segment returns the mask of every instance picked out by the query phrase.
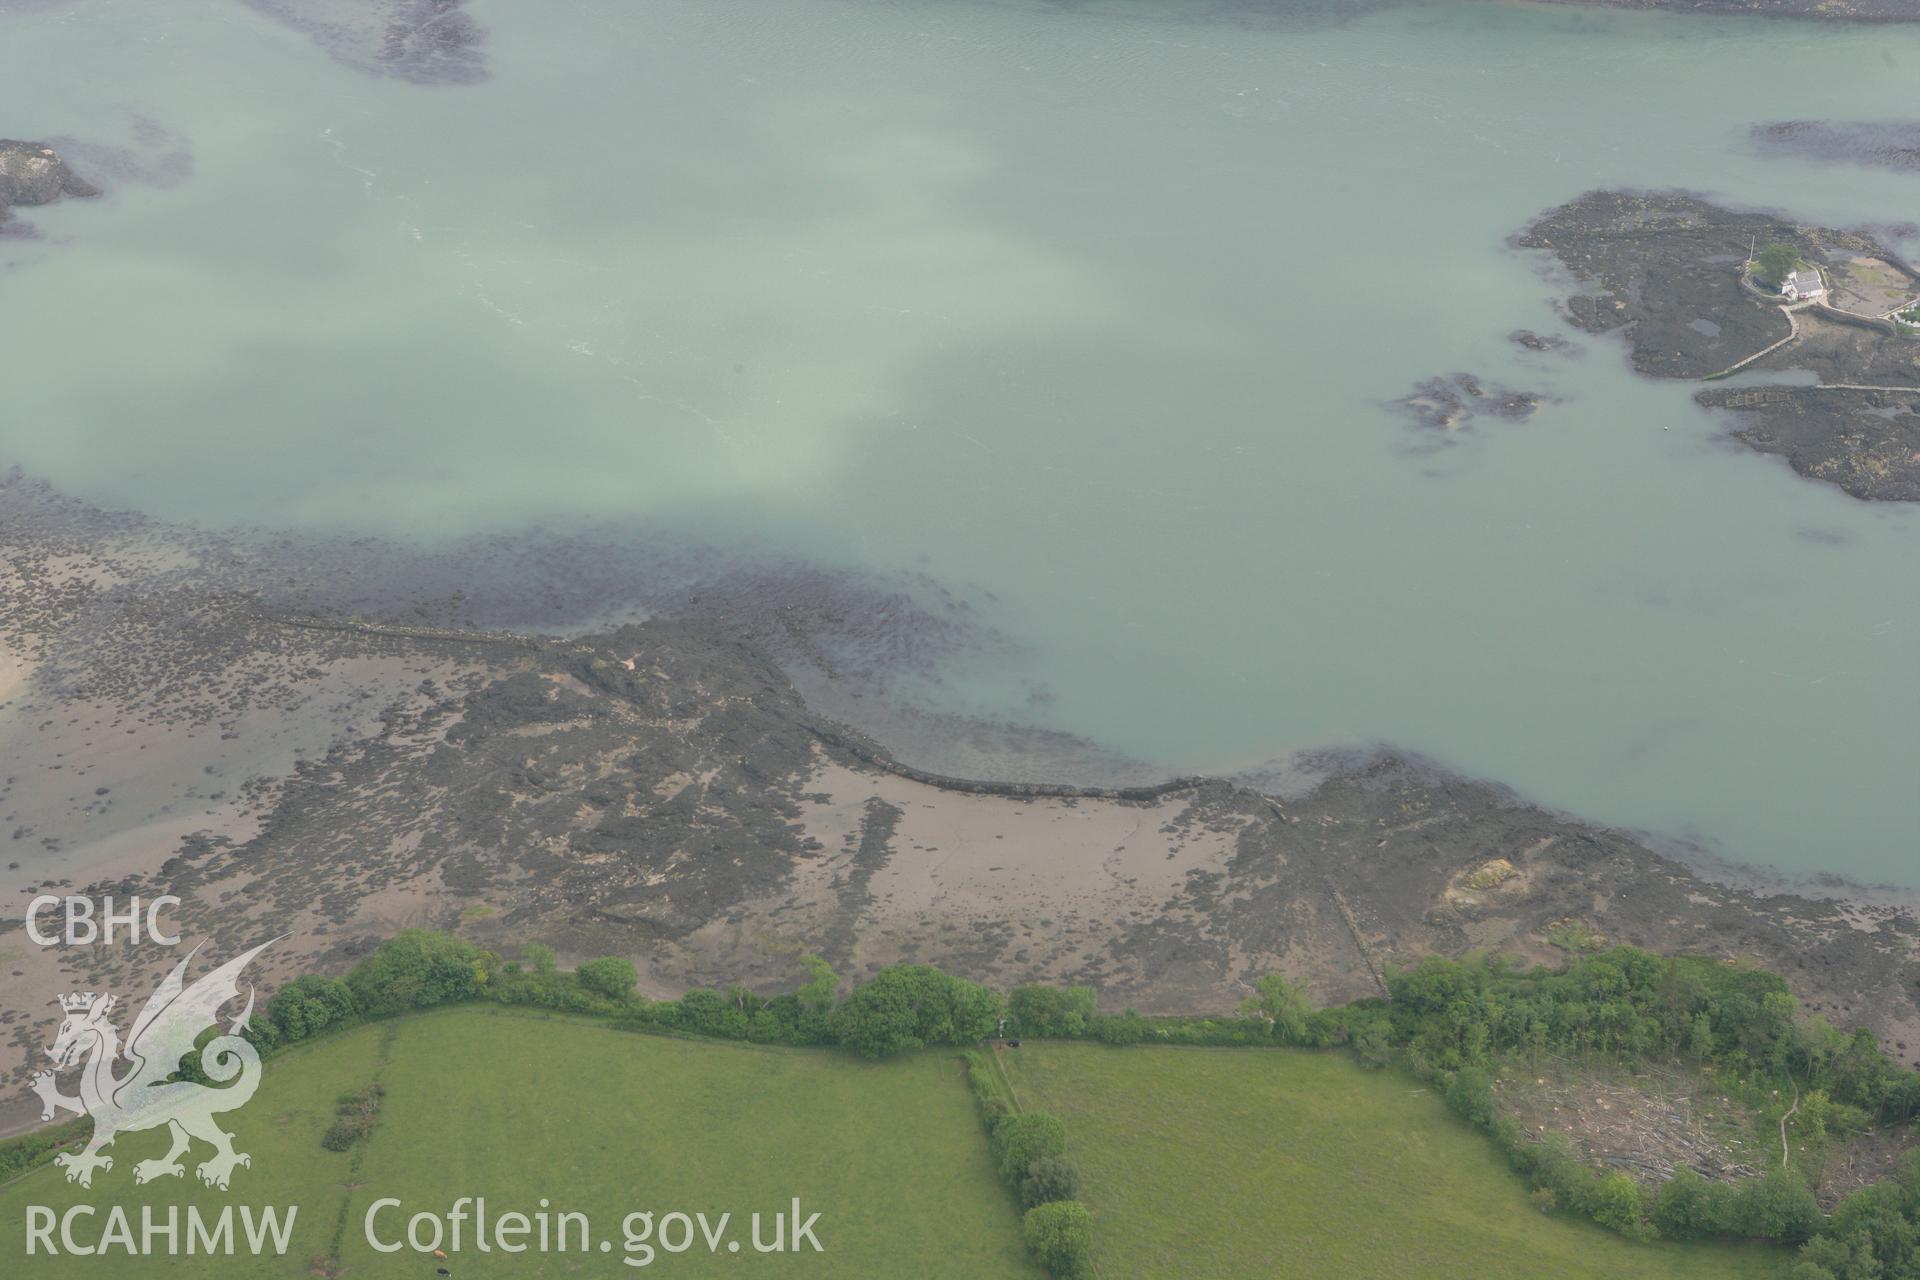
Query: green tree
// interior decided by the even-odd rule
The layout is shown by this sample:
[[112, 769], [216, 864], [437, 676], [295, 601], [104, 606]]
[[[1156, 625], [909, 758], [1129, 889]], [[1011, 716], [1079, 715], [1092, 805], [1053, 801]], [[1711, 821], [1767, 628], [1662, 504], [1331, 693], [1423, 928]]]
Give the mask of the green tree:
[[1034, 1258], [1058, 1280], [1076, 1280], [1089, 1274], [1092, 1237], [1092, 1218], [1087, 1208], [1078, 1201], [1061, 1201], [1037, 1206], [1028, 1210], [1023, 1220], [1025, 1242]]
[[1689, 1240], [1723, 1231], [1726, 1226], [1724, 1208], [1714, 1187], [1692, 1169], [1682, 1166], [1655, 1194], [1651, 1207], [1651, 1220], [1662, 1235], [1679, 1240]]
[[1815, 1089], [1807, 1092], [1801, 1099], [1801, 1107], [1796, 1119], [1796, 1125], [1812, 1142], [1823, 1142], [1828, 1136], [1830, 1121], [1834, 1110], [1832, 1100], [1825, 1090]]
[[576, 971], [576, 979], [583, 988], [598, 993], [616, 1001], [623, 1001], [631, 996], [637, 983], [637, 970], [632, 961], [622, 957], [603, 957], [581, 964]]
[[353, 995], [345, 981], [305, 974], [280, 989], [267, 1004], [267, 1015], [281, 1040], [292, 1041], [303, 1039], [351, 1019], [358, 1012]]
[[1030, 1208], [1042, 1204], [1076, 1199], [1079, 1193], [1081, 1182], [1077, 1166], [1064, 1156], [1053, 1155], [1038, 1157], [1029, 1164], [1018, 1186], [1023, 1207]]
[[1837, 1208], [1831, 1219], [1803, 1251], [1802, 1259], [1825, 1267], [1840, 1280], [1903, 1280], [1920, 1274], [1920, 1226], [1911, 1215], [1919, 1206], [1903, 1207], [1898, 1191], [1889, 1183], [1880, 1183], [1857, 1192]]
[[358, 1009], [370, 1017], [481, 997], [488, 990], [495, 956], [458, 937], [421, 930], [407, 930], [390, 939], [358, 964], [345, 979]]
[[946, 974], [928, 965], [897, 965], [883, 970], [852, 993], [836, 1013], [838, 1040], [868, 1057], [880, 1057], [932, 1045], [967, 1045], [992, 1033], [1001, 1009], [998, 995], [981, 986]]
[[809, 976], [809, 980], [799, 988], [795, 994], [802, 1008], [808, 1012], [818, 1014], [827, 1012], [831, 1008], [839, 983], [838, 977], [824, 959], [816, 955], [807, 955], [800, 959]]
[[1355, 1031], [1352, 1043], [1357, 1057], [1361, 1065], [1370, 1069], [1380, 1069], [1390, 1065], [1393, 1055], [1393, 1047], [1387, 1029], [1377, 1023], [1368, 1023]]
[[685, 1029], [702, 1034], [731, 1039], [745, 1039], [751, 1024], [748, 1015], [737, 1003], [721, 993], [706, 989], [694, 989], [684, 993], [679, 1002], [679, 1022]]
[[1492, 1122], [1495, 1112], [1491, 1078], [1485, 1069], [1476, 1065], [1467, 1065], [1455, 1072], [1447, 1088], [1446, 1099], [1452, 1109], [1477, 1127], [1485, 1128]]
[[1689, 1028], [1687, 1042], [1688, 1051], [1698, 1064], [1704, 1064], [1710, 1060], [1713, 1054], [1713, 1030], [1711, 1016], [1705, 1012], [1701, 1012], [1692, 1019]]
[[1883, 1267], [1869, 1238], [1861, 1235], [1843, 1239], [1827, 1236], [1818, 1237], [1807, 1243], [1790, 1275], [1790, 1280], [1880, 1280], [1889, 1274]]
[[1284, 1043], [1297, 1043], [1304, 1039], [1312, 1007], [1301, 990], [1282, 975], [1277, 973], [1263, 976], [1255, 984], [1255, 995], [1242, 1001], [1239, 1009], [1243, 1015], [1265, 1021], [1271, 1037]]
[[1641, 1226], [1643, 1215], [1643, 1204], [1640, 1189], [1631, 1177], [1623, 1173], [1614, 1173], [1602, 1179], [1592, 1198], [1591, 1216], [1602, 1225], [1629, 1235], [1635, 1234]]
[[1017, 1187], [1027, 1172], [1037, 1161], [1065, 1155], [1066, 1129], [1057, 1117], [1043, 1112], [1031, 1111], [1004, 1117], [994, 1126], [990, 1142], [999, 1176], [1010, 1186]]
[[1798, 1175], [1787, 1169], [1774, 1169], [1761, 1178], [1748, 1181], [1741, 1189], [1735, 1202], [1733, 1227], [1742, 1234], [1789, 1243], [1798, 1243], [1807, 1239], [1820, 1223], [1822, 1214], [1812, 1192]]
[[1145, 1039], [1149, 1026], [1145, 1018], [1130, 1006], [1121, 1015], [1097, 1015], [1091, 1022], [1091, 1030], [1095, 1038], [1102, 1043], [1111, 1045], [1137, 1044]]
[[1021, 1036], [1077, 1038], [1085, 1034], [1097, 1012], [1096, 993], [1088, 986], [1062, 987], [1029, 985], [1015, 988], [1008, 999], [1008, 1017]]
[[1530, 1068], [1537, 1071], [1542, 1054], [1546, 1051], [1550, 1043], [1551, 1029], [1547, 1022], [1539, 1018], [1533, 1018], [1528, 1021], [1525, 1032]]
[[1786, 243], [1772, 243], [1758, 251], [1754, 263], [1754, 274], [1760, 281], [1777, 286], [1800, 265], [1801, 257], [1795, 245]]

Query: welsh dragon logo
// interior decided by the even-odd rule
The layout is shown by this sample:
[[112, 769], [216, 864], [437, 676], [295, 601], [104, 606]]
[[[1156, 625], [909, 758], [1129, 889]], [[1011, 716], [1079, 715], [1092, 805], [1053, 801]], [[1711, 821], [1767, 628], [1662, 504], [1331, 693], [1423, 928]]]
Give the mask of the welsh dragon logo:
[[[89, 1187], [95, 1170], [111, 1171], [114, 1160], [102, 1152], [121, 1134], [168, 1126], [172, 1146], [163, 1158], [142, 1160], [133, 1167], [136, 1184], [185, 1173], [181, 1161], [196, 1139], [214, 1147], [214, 1155], [196, 1168], [202, 1183], [225, 1190], [236, 1166], [250, 1165], [250, 1156], [233, 1148], [232, 1137], [217, 1124], [215, 1115], [240, 1108], [254, 1095], [261, 1073], [258, 1052], [242, 1035], [255, 1004], [251, 986], [241, 1015], [201, 1049], [201, 1071], [219, 1087], [173, 1078], [203, 1032], [218, 1025], [220, 1009], [239, 995], [238, 980], [245, 966], [276, 938], [241, 955], [187, 986], [184, 974], [198, 947], [170, 971], [133, 1023], [124, 1051], [110, 1017], [119, 999], [104, 993], [70, 994], [59, 999], [65, 1017], [49, 1053], [60, 1072], [83, 1063], [77, 1099], [61, 1092], [53, 1070], [35, 1075], [31, 1086], [43, 1101], [43, 1121], [62, 1109], [92, 1117], [94, 1130], [83, 1151], [55, 1156], [68, 1181]], [[115, 1070], [122, 1057], [132, 1065], [122, 1075]]]

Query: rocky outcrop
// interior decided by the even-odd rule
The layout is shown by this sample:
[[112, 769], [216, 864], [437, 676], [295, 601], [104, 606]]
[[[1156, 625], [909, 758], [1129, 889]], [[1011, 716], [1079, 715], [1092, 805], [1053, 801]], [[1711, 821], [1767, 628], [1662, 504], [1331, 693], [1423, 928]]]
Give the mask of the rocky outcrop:
[[12, 206], [44, 205], [65, 197], [91, 197], [99, 194], [97, 189], [76, 174], [56, 151], [39, 143], [0, 138], [0, 221], [8, 218]]
[[[1779, 214], [1727, 209], [1686, 192], [1595, 191], [1548, 212], [1513, 241], [1520, 247], [1551, 252], [1580, 288], [1563, 301], [1570, 322], [1587, 333], [1622, 332], [1635, 370], [1653, 377], [1713, 380], [1731, 373], [1814, 373], [1819, 382], [1706, 389], [1697, 402], [1734, 417], [1733, 438], [1758, 451], [1783, 456], [1800, 475], [1838, 486], [1857, 499], [1920, 501], [1920, 333], [1881, 317], [1920, 292], [1920, 273], [1869, 234], [1795, 222]], [[1753, 286], [1745, 266], [1756, 245], [1789, 244], [1805, 263], [1818, 267], [1830, 290], [1826, 298], [1789, 310], [1780, 299]]]
[[1705, 15], [1758, 16], [1850, 22], [1908, 22], [1920, 20], [1920, 13], [1910, 0], [1550, 0], [1555, 3], [1638, 9], [1653, 9]]
[[308, 37], [335, 61], [364, 75], [402, 80], [424, 85], [477, 83], [488, 78], [485, 29], [462, 11], [464, 0], [242, 0], [248, 7]]
[[1753, 125], [1749, 133], [1760, 154], [1831, 164], [1852, 164], [1903, 173], [1920, 172], [1920, 121], [1824, 121], [1796, 120]]
[[1411, 393], [1391, 403], [1418, 426], [1428, 430], [1451, 431], [1467, 428], [1477, 417], [1486, 416], [1512, 421], [1523, 421], [1531, 417], [1546, 397], [1536, 393], [1517, 391], [1491, 384], [1470, 373], [1457, 373], [1428, 379], [1417, 384]]
[[1812, 261], [1823, 257], [1822, 248], [1804, 229], [1774, 214], [1727, 210], [1686, 192], [1595, 191], [1547, 212], [1514, 241], [1519, 247], [1550, 252], [1585, 289], [1564, 299], [1570, 323], [1589, 334], [1624, 331], [1636, 370], [1661, 378], [1703, 378], [1726, 369], [1737, 361], [1790, 335], [1791, 327], [1775, 299], [1763, 298], [1744, 286], [1739, 268], [1753, 243], [1791, 243]]
[[1884, 501], [1920, 501], [1920, 403], [1920, 389], [1902, 391], [1812, 387], [1765, 386], [1708, 390], [1695, 397], [1704, 405], [1733, 412], [1740, 423], [1733, 436], [1754, 450], [1784, 457], [1797, 473], [1836, 485], [1856, 499]]

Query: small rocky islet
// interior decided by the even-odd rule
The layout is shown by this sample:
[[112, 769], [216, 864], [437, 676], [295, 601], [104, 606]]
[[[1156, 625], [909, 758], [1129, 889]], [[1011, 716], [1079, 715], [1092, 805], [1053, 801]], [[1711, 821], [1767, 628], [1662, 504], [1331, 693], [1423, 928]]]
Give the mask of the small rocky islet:
[[1904, 173], [1920, 173], [1920, 120], [1892, 121], [1845, 121], [1795, 120], [1754, 125], [1749, 133], [1753, 144], [1762, 156], [1799, 159], [1824, 164], [1847, 164]]
[[97, 188], [76, 173], [54, 149], [41, 143], [0, 138], [0, 223], [7, 222], [14, 206], [40, 206], [65, 198], [90, 198], [100, 194]]
[[1478, 417], [1490, 417], [1510, 421], [1528, 420], [1546, 398], [1538, 393], [1515, 390], [1491, 383], [1472, 373], [1460, 372], [1424, 380], [1392, 404], [1417, 426], [1428, 430], [1455, 431], [1469, 428]]
[[1692, 14], [1749, 17], [1774, 17], [1835, 22], [1892, 23], [1920, 20], [1920, 12], [1910, 0], [1548, 0], [1553, 3], [1626, 9], [1661, 10]]
[[[1722, 207], [1688, 192], [1636, 192], [1593, 191], [1544, 214], [1513, 241], [1519, 248], [1550, 252], [1582, 288], [1563, 299], [1572, 325], [1589, 333], [1622, 332], [1635, 370], [1652, 377], [1713, 381], [1740, 373], [1742, 384], [1702, 389], [1696, 402], [1736, 415], [1735, 438], [1757, 451], [1782, 455], [1800, 475], [1836, 485], [1854, 497], [1869, 500], [1920, 501], [1920, 310], [1920, 272], [1871, 234], [1793, 222], [1779, 214]], [[1757, 246], [1786, 246], [1816, 293], [1791, 299], [1760, 279], [1753, 263]], [[1750, 385], [1753, 374], [1814, 373], [1819, 382]]]

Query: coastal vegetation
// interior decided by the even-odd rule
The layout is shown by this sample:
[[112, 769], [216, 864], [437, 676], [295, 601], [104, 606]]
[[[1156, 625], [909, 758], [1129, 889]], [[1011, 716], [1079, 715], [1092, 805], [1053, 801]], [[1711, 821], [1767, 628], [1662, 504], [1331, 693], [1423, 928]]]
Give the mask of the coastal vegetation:
[[1103, 1276], [1210, 1277], [1264, 1275], [1341, 1276], [1359, 1280], [1466, 1274], [1491, 1279], [1728, 1280], [1775, 1275], [1781, 1251], [1760, 1245], [1637, 1243], [1563, 1213], [1541, 1214], [1496, 1154], [1448, 1113], [1432, 1090], [1396, 1071], [1370, 1071], [1347, 1055], [1288, 1048], [1203, 1050], [1146, 1046], [1123, 1048], [1025, 1040], [1000, 1056], [1023, 1104], [1061, 1117], [1095, 1222], [1091, 1257]]
[[[1129, 1010], [1102, 1013], [1092, 988], [1027, 985], [1002, 994], [926, 965], [894, 965], [840, 996], [838, 976], [816, 957], [800, 990], [768, 997], [737, 986], [655, 1001], [635, 994], [632, 963], [614, 956], [563, 971], [540, 945], [511, 961], [452, 935], [410, 930], [388, 941], [341, 977], [304, 976], [281, 987], [246, 1031], [264, 1051], [287, 1050], [332, 1033], [382, 1030], [390, 1062], [419, 1035], [408, 1015], [449, 1005], [521, 1010], [532, 1025], [553, 1015], [589, 1015], [601, 1027], [670, 1037], [840, 1051], [803, 1057], [824, 1072], [880, 1061], [951, 1061], [921, 1051], [960, 1047], [987, 1138], [973, 1153], [1010, 1212], [1025, 1213], [1028, 1246], [1055, 1275], [1183, 1236], [1184, 1207], [1129, 1225], [1101, 1204], [1142, 1204], [1114, 1116], [1182, 1096], [1168, 1076], [1195, 1079], [1192, 1105], [1226, 1109], [1132, 1132], [1185, 1133], [1194, 1156], [1222, 1169], [1276, 1158], [1268, 1146], [1234, 1156], [1228, 1139], [1306, 1122], [1334, 1126], [1299, 1140], [1344, 1162], [1411, 1130], [1458, 1134], [1428, 1138], [1437, 1186], [1507, 1162], [1515, 1173], [1487, 1182], [1571, 1231], [1582, 1217], [1638, 1245], [1664, 1238], [1705, 1251], [1624, 1253], [1611, 1274], [1663, 1276], [1685, 1255], [1689, 1274], [1750, 1274], [1755, 1240], [1804, 1247], [1809, 1280], [1881, 1273], [1837, 1268], [1846, 1257], [1913, 1258], [1920, 1235], [1920, 1170], [1857, 1190], [1826, 1215], [1813, 1190], [1823, 1159], [1860, 1133], [1901, 1131], [1920, 1114], [1920, 1075], [1892, 1062], [1866, 1030], [1849, 1034], [1803, 1012], [1781, 977], [1752, 968], [1618, 947], [1578, 954], [1562, 967], [1523, 967], [1494, 955], [1431, 959], [1386, 975], [1390, 997], [1317, 1010], [1283, 975], [1266, 975], [1232, 1015], [1152, 1018]], [[1757, 1125], [1778, 1134], [1777, 1158], [1745, 1176], [1705, 1178], [1687, 1169], [1650, 1181], [1596, 1162], [1564, 1136], [1527, 1130], [1504, 1089], [1515, 1073], [1608, 1065], [1676, 1070], [1748, 1103]], [[396, 1081], [397, 1064], [325, 1093], [310, 1148], [370, 1160], [396, 1141], [432, 1148], [437, 1125]], [[660, 1051], [612, 1040], [587, 1092], [620, 1096], [638, 1061]], [[1403, 1247], [1468, 1238], [1445, 1217], [1459, 1198], [1407, 1214]], [[451, 1038], [432, 1051], [438, 1069], [480, 1091], [492, 1069]], [[81, 1133], [79, 1123], [0, 1148], [10, 1169], [32, 1166]], [[505, 1023], [467, 1031], [474, 1045], [520, 1034]], [[1380, 1149], [1380, 1168], [1421, 1178], [1418, 1168]], [[981, 1049], [996, 1033], [1024, 1038], [1025, 1049]], [[1538, 1259], [1558, 1257], [1560, 1236], [1538, 1237]], [[1445, 1118], [1446, 1110], [1492, 1139], [1491, 1148]], [[1415, 1096], [1428, 1111], [1382, 1122]], [[1237, 1049], [1245, 1053], [1158, 1053], [1183, 1046]], [[522, 1135], [526, 1144], [567, 1141], [557, 1133]], [[1226, 1181], [1256, 1183], [1267, 1174], [1242, 1169]], [[484, 1167], [488, 1152], [475, 1149], [465, 1166]], [[521, 1087], [524, 1069], [500, 1077]], [[539, 1055], [522, 1045], [516, 1063]]]
[[1024, 1236], [1031, 1256], [1058, 1280], [1072, 1280], [1092, 1273], [1092, 1217], [1079, 1198], [1082, 1182], [1079, 1168], [1067, 1155], [1068, 1139], [1064, 1123], [1052, 1113], [1022, 1108], [999, 1063], [984, 1051], [970, 1050], [963, 1055], [969, 1084], [974, 1093], [987, 1134], [996, 1172], [1017, 1197], [1024, 1211]]
[[[497, 40], [442, 0], [246, 0], [283, 27], [0, 0], [23, 76], [21, 129], [117, 129], [136, 145], [58, 141], [111, 195], [92, 209], [27, 209], [88, 192], [40, 145], [0, 141], [0, 235], [14, 321], [0, 709], [11, 761], [0, 792], [24, 893], [166, 894], [188, 945], [279, 935], [273, 978], [239, 1016], [269, 1064], [232, 1199], [305, 1209], [279, 1275], [580, 1274], [583, 1261], [390, 1257], [367, 1248], [359, 1225], [375, 1199], [765, 1209], [797, 1193], [826, 1213], [834, 1275], [1775, 1275], [1793, 1280], [1920, 1280], [1920, 1078], [1884, 1053], [1920, 1015], [1920, 914], [1850, 878], [1908, 870], [1898, 537], [1771, 468], [1721, 467], [1679, 387], [1633, 387], [1609, 354], [1630, 342], [1635, 369], [1713, 383], [1697, 397], [1803, 474], [1874, 500], [1920, 498], [1920, 276], [1873, 235], [1786, 220], [1883, 224], [1891, 182], [1755, 164], [1735, 140], [1758, 103], [1782, 114], [1901, 101], [1909, 32], [1818, 36], [1465, 5], [1460, 20], [1400, 0], [1177, 6], [758, 6], [744, 25], [680, 5], [500, 19]], [[0, 1144], [0, 1249], [19, 1246], [21, 1207], [222, 1203], [153, 1155], [160, 1133], [127, 1133], [90, 1196], [47, 1166], [96, 1116]], [[44, 1065], [56, 980], [133, 1013], [164, 952], [81, 946], [18, 953], [1, 1071], [17, 1084]], [[1551, 254], [1580, 343], [1516, 329], [1561, 326], [1500, 233], [1585, 173], [1630, 185], [1547, 217], [1525, 241]], [[1648, 1159], [1602, 1111], [1620, 1095], [1697, 1106], [1712, 1142]], [[1920, 0], [1584, 0], [1623, 7], [1914, 15]], [[1794, 130], [1816, 162], [1901, 140], [1894, 125]], [[1453, 319], [1419, 342], [1355, 340], [1394, 311], [1445, 306]], [[1818, 883], [1675, 861], [1680, 836]], [[1677, 179], [1796, 213], [1719, 208], [1647, 189]], [[489, 88], [414, 97], [339, 70]], [[147, 1267], [28, 1257], [31, 1274]], [[1427, 436], [1382, 441], [1391, 402]], [[1232, 761], [1223, 777], [1136, 775]]]
[[1760, 249], [1753, 260], [1752, 271], [1755, 279], [1773, 288], [1778, 288], [1802, 263], [1802, 254], [1798, 247], [1790, 243], [1774, 242]]
[[[1526, 1180], [1557, 1206], [1574, 1209], [1628, 1236], [1695, 1239], [1714, 1235], [1802, 1243], [1821, 1230], [1822, 1214], [1809, 1183], [1831, 1143], [1868, 1131], [1908, 1125], [1920, 1111], [1920, 1076], [1889, 1060], [1869, 1032], [1842, 1033], [1818, 1017], [1806, 1018], [1779, 976], [1689, 957], [1661, 958], [1626, 947], [1574, 960], [1564, 970], [1519, 970], [1492, 957], [1430, 961], [1391, 978], [1393, 998], [1384, 1011], [1389, 1038], [1412, 1073], [1442, 1088], [1452, 1109], [1491, 1136]], [[1503, 1110], [1495, 1077], [1504, 1062], [1537, 1068], [1544, 1056], [1635, 1063], [1685, 1063], [1716, 1090], [1745, 1097], [1768, 1126], [1779, 1125], [1779, 1160], [1759, 1177], [1709, 1182], [1683, 1171], [1654, 1188], [1620, 1172], [1600, 1173], [1579, 1158], [1564, 1139], [1539, 1140]]]

